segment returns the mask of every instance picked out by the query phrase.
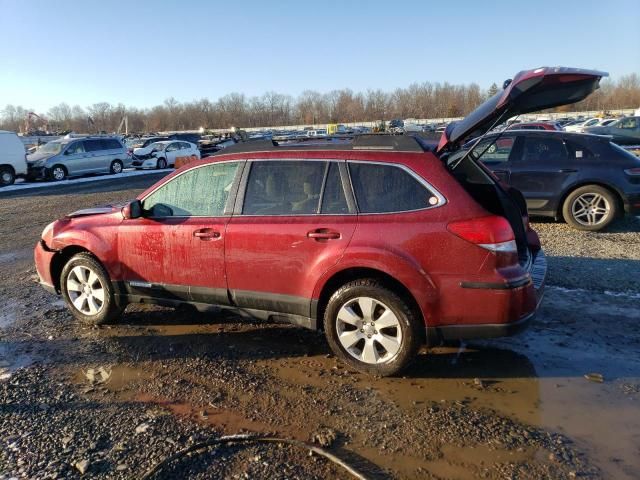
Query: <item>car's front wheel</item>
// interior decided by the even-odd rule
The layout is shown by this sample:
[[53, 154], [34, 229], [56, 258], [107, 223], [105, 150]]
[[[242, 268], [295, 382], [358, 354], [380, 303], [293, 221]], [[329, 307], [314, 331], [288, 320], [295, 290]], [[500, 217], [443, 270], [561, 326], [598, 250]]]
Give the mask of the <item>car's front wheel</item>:
[[55, 181], [59, 181], [64, 180], [67, 176], [67, 171], [65, 167], [61, 165], [56, 165], [51, 169], [50, 174], [50, 178]]
[[163, 169], [167, 168], [167, 163], [165, 159], [163, 158], [159, 158], [157, 161], [157, 169]]
[[603, 187], [596, 185], [586, 185], [575, 190], [568, 195], [563, 205], [563, 216], [566, 222], [575, 229], [586, 231], [598, 231], [604, 229], [614, 220], [618, 213], [618, 205], [617, 200], [611, 191]]
[[71, 258], [64, 267], [61, 274], [60, 283], [62, 294], [66, 303], [74, 317], [86, 324], [97, 325], [113, 322], [121, 315], [123, 308], [116, 305], [112, 283], [104, 267], [91, 255], [87, 253], [79, 253]]
[[374, 375], [385, 376], [393, 375], [401, 371], [414, 359], [417, 354], [422, 336], [420, 321], [407, 303], [393, 291], [387, 288], [374, 279], [360, 279], [345, 284], [332, 295], [325, 310], [324, 321], [325, 332], [328, 342], [334, 353], [346, 363], [360, 371]]

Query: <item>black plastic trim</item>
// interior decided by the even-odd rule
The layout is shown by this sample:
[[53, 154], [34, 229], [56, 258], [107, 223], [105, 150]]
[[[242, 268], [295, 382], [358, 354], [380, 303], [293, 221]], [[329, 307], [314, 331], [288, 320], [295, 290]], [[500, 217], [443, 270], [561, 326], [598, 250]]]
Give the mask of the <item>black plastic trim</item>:
[[433, 327], [427, 327], [427, 337], [431, 345], [434, 339], [443, 340], [456, 340], [473, 339], [492, 338], [510, 336], [517, 334], [526, 329], [535, 316], [535, 311], [518, 320], [513, 322], [501, 324], [458, 325], [452, 325]]
[[253, 309], [274, 312], [280, 312], [286, 314], [292, 314], [306, 317], [310, 317], [311, 303], [311, 299], [303, 297], [262, 292], [239, 290], [231, 290], [231, 295], [234, 305], [241, 308]]
[[495, 282], [497, 283], [489, 282], [479, 282], [463, 281], [459, 283], [462, 288], [475, 289], [485, 289], [504, 290], [508, 290], [522, 287], [527, 285], [531, 283], [531, 277], [528, 275], [519, 279], [503, 283]]

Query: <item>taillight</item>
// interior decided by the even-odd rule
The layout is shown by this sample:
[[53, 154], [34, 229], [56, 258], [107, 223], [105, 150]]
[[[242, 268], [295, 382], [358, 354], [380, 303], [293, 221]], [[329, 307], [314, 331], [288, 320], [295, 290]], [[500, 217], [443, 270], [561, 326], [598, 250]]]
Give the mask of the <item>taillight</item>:
[[626, 169], [624, 171], [627, 175], [636, 176], [640, 176], [640, 167], [634, 167], [636, 168]]
[[451, 222], [447, 226], [448, 231], [461, 238], [480, 247], [493, 252], [509, 254], [509, 260], [517, 262], [517, 246], [512, 228], [505, 218], [493, 215], [491, 216], [481, 217], [467, 220]]

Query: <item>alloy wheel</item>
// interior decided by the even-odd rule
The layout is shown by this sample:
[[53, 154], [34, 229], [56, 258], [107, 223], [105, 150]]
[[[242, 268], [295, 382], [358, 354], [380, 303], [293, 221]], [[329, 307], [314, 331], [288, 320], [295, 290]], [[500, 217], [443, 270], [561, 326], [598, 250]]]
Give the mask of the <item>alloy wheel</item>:
[[610, 214], [611, 208], [608, 200], [602, 195], [598, 193], [584, 193], [575, 199], [571, 207], [571, 212], [575, 221], [582, 225], [589, 226], [594, 226], [605, 222]]
[[66, 284], [67, 291], [72, 304], [81, 313], [88, 316], [97, 315], [103, 308], [105, 301], [105, 289], [98, 275], [92, 270], [85, 266], [78, 265], [72, 269], [67, 277]]
[[368, 364], [380, 364], [390, 362], [399, 351], [402, 345], [402, 332], [399, 320], [390, 308], [381, 302], [371, 297], [358, 297], [349, 300], [339, 309], [336, 319], [336, 328], [338, 340], [342, 346], [353, 358]]
[[65, 175], [65, 174], [64, 170], [60, 167], [57, 167], [53, 169], [52, 175], [55, 180], [60, 180], [64, 179]]

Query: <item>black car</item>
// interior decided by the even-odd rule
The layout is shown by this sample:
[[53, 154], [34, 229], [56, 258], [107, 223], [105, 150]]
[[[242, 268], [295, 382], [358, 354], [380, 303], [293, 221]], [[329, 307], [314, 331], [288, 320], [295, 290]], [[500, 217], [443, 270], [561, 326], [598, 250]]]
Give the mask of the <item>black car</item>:
[[637, 117], [625, 117], [607, 126], [596, 127], [592, 127], [585, 129], [585, 132], [594, 134], [611, 136], [612, 141], [620, 145], [640, 145], [640, 117], [636, 116]]
[[132, 149], [139, 148], [144, 148], [153, 143], [161, 141], [169, 140], [172, 138], [165, 136], [156, 136], [152, 137], [141, 137], [137, 142], [133, 144]]
[[624, 212], [636, 215], [640, 215], [640, 159], [611, 141], [611, 138], [595, 135], [564, 132], [529, 130], [511, 130], [502, 135], [492, 134], [482, 139], [471, 154], [480, 156], [484, 164], [501, 180], [523, 193], [530, 215], [551, 217], [564, 220], [573, 227], [580, 230], [595, 231], [603, 229]]

